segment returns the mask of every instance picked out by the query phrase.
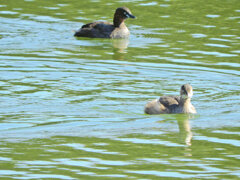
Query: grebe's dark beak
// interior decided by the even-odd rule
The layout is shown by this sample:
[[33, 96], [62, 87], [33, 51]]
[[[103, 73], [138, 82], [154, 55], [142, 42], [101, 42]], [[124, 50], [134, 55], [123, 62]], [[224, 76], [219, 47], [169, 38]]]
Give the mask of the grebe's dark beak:
[[124, 12], [124, 14], [126, 17], [127, 18], [134, 18], [132, 19], [137, 18], [135, 16], [127, 12]]

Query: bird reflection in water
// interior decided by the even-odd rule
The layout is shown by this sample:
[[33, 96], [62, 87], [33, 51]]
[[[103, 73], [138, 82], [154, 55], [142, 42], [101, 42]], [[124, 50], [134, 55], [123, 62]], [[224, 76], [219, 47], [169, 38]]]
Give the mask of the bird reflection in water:
[[124, 60], [125, 54], [127, 53], [127, 49], [129, 44], [129, 39], [125, 38], [127, 39], [112, 39], [113, 51], [113, 59], [118, 60]]
[[181, 114], [181, 115], [177, 117], [177, 121], [179, 130], [179, 138], [180, 142], [186, 145], [185, 150], [185, 156], [192, 156], [192, 150], [191, 145], [192, 147], [192, 142], [193, 134], [191, 128], [190, 120], [194, 118], [194, 115], [192, 114]]
[[185, 143], [187, 146], [191, 146], [192, 144], [191, 142], [193, 134], [192, 136], [192, 134], [190, 122], [191, 117], [190, 116], [192, 115], [181, 115], [180, 117], [179, 115], [177, 121], [179, 129], [180, 141]]

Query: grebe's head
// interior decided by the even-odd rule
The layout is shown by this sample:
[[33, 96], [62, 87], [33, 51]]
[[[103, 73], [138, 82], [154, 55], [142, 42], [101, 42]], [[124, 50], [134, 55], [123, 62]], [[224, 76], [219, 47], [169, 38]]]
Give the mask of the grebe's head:
[[117, 17], [125, 19], [130, 18], [135, 18], [134, 14], [133, 16], [130, 10], [128, 9], [130, 8], [124, 7], [120, 7], [118, 8], [117, 8], [115, 12], [115, 16], [117, 16]]
[[186, 99], [191, 98], [193, 95], [193, 89], [191, 85], [189, 84], [185, 84], [181, 86], [180, 93], [181, 98]]

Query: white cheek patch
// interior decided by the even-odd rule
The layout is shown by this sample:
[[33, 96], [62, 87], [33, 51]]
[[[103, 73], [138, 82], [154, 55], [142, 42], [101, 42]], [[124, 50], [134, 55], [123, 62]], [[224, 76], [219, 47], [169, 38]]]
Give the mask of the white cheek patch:
[[193, 91], [191, 90], [188, 95], [188, 96], [190, 99], [193, 95]]
[[126, 12], [124, 12], [124, 15], [129, 18], [130, 17], [128, 13]]

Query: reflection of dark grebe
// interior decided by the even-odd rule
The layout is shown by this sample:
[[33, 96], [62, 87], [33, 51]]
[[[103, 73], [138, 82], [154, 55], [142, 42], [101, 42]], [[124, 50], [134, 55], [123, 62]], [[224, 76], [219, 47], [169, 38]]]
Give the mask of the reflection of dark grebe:
[[193, 94], [193, 90], [191, 85], [189, 84], [185, 84], [181, 86], [180, 94], [180, 98], [179, 96], [165, 96], [161, 97], [158, 99], [153, 100], [149, 102], [145, 105], [144, 112], [148, 114], [153, 114], [172, 113], [197, 113], [194, 107], [191, 103], [191, 98]]
[[130, 35], [129, 31], [124, 22], [127, 18], [135, 18], [135, 16], [133, 16], [128, 8], [124, 7], [119, 7], [121, 8], [117, 8], [114, 15], [113, 24], [106, 22], [95, 22], [83, 25], [79, 30], [75, 32], [74, 36], [83, 37], [102, 38], [126, 38]]

